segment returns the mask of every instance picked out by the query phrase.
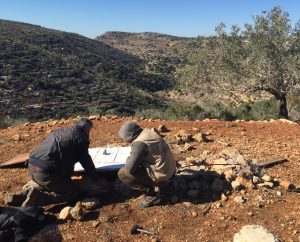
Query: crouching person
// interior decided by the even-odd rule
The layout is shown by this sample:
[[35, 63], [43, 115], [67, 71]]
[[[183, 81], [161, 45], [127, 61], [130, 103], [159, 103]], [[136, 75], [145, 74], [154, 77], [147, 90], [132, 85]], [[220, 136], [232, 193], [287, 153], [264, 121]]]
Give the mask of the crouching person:
[[8, 197], [8, 204], [16, 205], [15, 203], [23, 199], [22, 206], [41, 206], [58, 203], [77, 201], [85, 193], [71, 178], [74, 171], [74, 166], [77, 161], [79, 161], [85, 170], [87, 176], [94, 182], [91, 182], [97, 186], [103, 186], [103, 191], [107, 190], [109, 183], [99, 178], [92, 160], [88, 152], [89, 144], [89, 135], [93, 125], [89, 119], [82, 118], [73, 125], [63, 128], [58, 129], [50, 133], [46, 139], [36, 148], [30, 153], [28, 173], [35, 185], [28, 189], [24, 190], [16, 194], [11, 194]]
[[[120, 169], [118, 173], [119, 179], [125, 184], [131, 188], [143, 192], [145, 195], [145, 199], [139, 202], [139, 206], [144, 208], [147, 207], [160, 204], [162, 201], [163, 189], [174, 175], [176, 170], [176, 162], [168, 145], [162, 137], [158, 133], [153, 130], [143, 129], [138, 125], [131, 121], [126, 121], [119, 130], [120, 137], [126, 142], [131, 143], [131, 152], [126, 162], [125, 167]], [[154, 191], [157, 186], [158, 192]]]

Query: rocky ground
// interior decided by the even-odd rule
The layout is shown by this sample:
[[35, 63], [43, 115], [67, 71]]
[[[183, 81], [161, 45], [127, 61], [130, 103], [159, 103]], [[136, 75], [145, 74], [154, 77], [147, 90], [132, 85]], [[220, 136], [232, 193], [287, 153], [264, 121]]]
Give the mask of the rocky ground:
[[[101, 203], [100, 207], [88, 213], [83, 221], [71, 220], [61, 221], [58, 226], [64, 241], [225, 241], [232, 241], [235, 234], [245, 225], [253, 224], [261, 225], [275, 235], [282, 241], [300, 241], [300, 214], [299, 193], [289, 191], [286, 183], [290, 183], [299, 188], [300, 168], [300, 126], [296, 123], [289, 122], [284, 120], [267, 122], [227, 122], [215, 120], [191, 121], [138, 120], [133, 118], [143, 127], [158, 127], [163, 124], [172, 131], [163, 133], [170, 144], [178, 162], [178, 172], [169, 189], [169, 199], [164, 205], [143, 209], [137, 207], [136, 202], [142, 197], [135, 193], [131, 193], [122, 187], [118, 181], [114, 181], [116, 192], [99, 198]], [[0, 163], [20, 153], [29, 152], [53, 129], [69, 125], [73, 120], [52, 120], [38, 123], [30, 123], [1, 130], [0, 139]], [[91, 147], [104, 146], [108, 144], [122, 144], [117, 132], [125, 118], [102, 116], [104, 117], [93, 117], [95, 126], [91, 134]], [[0, 169], [0, 205], [7, 192], [18, 191], [28, 180], [25, 167], [4, 169]], [[278, 157], [285, 157], [288, 161], [274, 166], [254, 174], [247, 162], [251, 160], [253, 164], [272, 159]], [[131, 235], [130, 230], [134, 223], [157, 234], [153, 236], [148, 236], [143, 234]], [[48, 211], [58, 214], [59, 209], [48, 208]], [[115, 175], [111, 174], [111, 180], [115, 179]], [[227, 165], [211, 165], [215, 163]]]

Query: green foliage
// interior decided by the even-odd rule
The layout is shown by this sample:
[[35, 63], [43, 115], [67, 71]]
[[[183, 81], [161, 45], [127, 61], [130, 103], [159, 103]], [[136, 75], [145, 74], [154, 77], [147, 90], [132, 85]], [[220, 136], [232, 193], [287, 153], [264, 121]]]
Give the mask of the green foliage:
[[5, 117], [1, 119], [0, 120], [0, 129], [3, 129], [11, 126], [15, 126], [29, 122], [28, 121], [28, 120], [24, 118], [14, 119], [8, 116]]
[[141, 117], [156, 119], [175, 120], [190, 120], [203, 119], [207, 117], [208, 117], [208, 115], [199, 105], [181, 102], [178, 102], [174, 103], [169, 103], [169, 105], [163, 109], [148, 109], [138, 110], [135, 114], [136, 116]]
[[198, 44], [199, 48], [190, 55], [189, 60], [189, 65], [177, 71], [177, 76], [183, 88], [189, 92], [198, 93], [201, 89], [203, 84], [207, 83], [225, 91], [228, 86], [233, 89], [239, 90], [264, 91], [273, 95], [280, 103], [278, 113], [279, 116], [288, 117], [286, 98], [287, 94], [299, 87], [300, 81], [299, 69], [300, 63], [300, 22], [294, 27], [291, 26], [291, 22], [288, 14], [279, 7], [275, 7], [268, 12], [264, 12], [260, 15], [255, 16], [253, 20], [253, 24], [245, 24], [242, 30], [234, 24], [228, 32], [224, 23], [216, 27], [216, 36], [198, 40]]
[[273, 97], [273, 99], [259, 101], [247, 103], [240, 105], [234, 112], [236, 119], [241, 119], [249, 121], [250, 120], [263, 120], [276, 119], [277, 117], [277, 106], [276, 101]]

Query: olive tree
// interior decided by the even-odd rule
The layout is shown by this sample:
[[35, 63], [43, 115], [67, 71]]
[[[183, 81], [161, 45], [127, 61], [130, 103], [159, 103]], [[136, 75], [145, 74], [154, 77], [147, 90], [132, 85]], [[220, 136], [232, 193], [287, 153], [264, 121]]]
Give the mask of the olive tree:
[[216, 27], [216, 35], [208, 38], [199, 40], [198, 47], [194, 53], [189, 56], [190, 63], [183, 69], [178, 71], [178, 75], [191, 90], [197, 91], [197, 87], [200, 87], [202, 82], [208, 82], [220, 86], [241, 87], [245, 90], [256, 91], [264, 91], [274, 96], [278, 101], [278, 113], [279, 117], [288, 118], [287, 99], [287, 94], [293, 90], [299, 89], [300, 81], [300, 21], [292, 28], [288, 13], [284, 11], [279, 7], [274, 7], [272, 10], [253, 17], [253, 23], [244, 25], [242, 29], [235, 25], [231, 26], [230, 31], [226, 32], [226, 26], [222, 23]]

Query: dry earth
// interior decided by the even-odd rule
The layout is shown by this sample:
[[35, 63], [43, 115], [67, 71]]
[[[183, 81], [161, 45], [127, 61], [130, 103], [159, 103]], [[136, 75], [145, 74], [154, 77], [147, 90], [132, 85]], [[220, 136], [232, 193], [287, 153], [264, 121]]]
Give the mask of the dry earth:
[[[232, 241], [234, 234], [247, 224], [255, 224], [262, 225], [283, 241], [300, 241], [300, 212], [299, 193], [289, 192], [279, 186], [272, 189], [263, 188], [244, 190], [243, 195], [248, 201], [239, 205], [232, 199], [240, 193], [236, 191], [230, 194], [228, 201], [219, 201], [201, 204], [187, 202], [182, 202], [143, 209], [137, 207], [136, 202], [140, 197], [125, 199], [119, 194], [108, 195], [101, 198], [102, 206], [94, 212], [83, 222], [75, 221], [60, 222], [59, 228], [65, 241]], [[196, 127], [205, 133], [211, 133], [209, 137], [214, 141], [207, 143], [193, 143], [195, 150], [181, 153], [177, 150], [176, 146], [172, 146], [177, 159], [184, 159], [189, 156], [195, 156], [207, 153], [218, 154], [224, 147], [223, 142], [240, 151], [246, 159], [263, 161], [279, 156], [286, 157], [289, 161], [267, 169], [267, 173], [280, 180], [287, 180], [299, 186], [300, 170], [300, 128], [298, 124], [281, 121], [265, 122], [227, 122], [214, 120], [194, 121], [136, 120], [142, 127], [157, 127], [161, 124], [164, 124], [173, 131], [166, 133], [166, 139], [170, 142], [176, 141], [174, 136], [180, 129], [191, 130]], [[45, 138], [50, 130], [70, 124], [74, 120], [51, 121], [26, 124], [1, 130], [0, 139], [0, 163], [21, 152], [29, 152]], [[116, 134], [124, 119], [115, 117], [97, 117], [94, 121], [95, 127], [91, 134], [91, 147], [105, 146], [106, 144], [123, 143]], [[0, 204], [3, 204], [3, 199], [6, 193], [18, 190], [28, 180], [26, 168], [0, 169]], [[130, 229], [133, 224], [137, 224], [149, 230], [157, 232], [157, 236], [137, 235], [130, 235]], [[263, 201], [263, 206], [258, 206], [258, 199], [260, 195]], [[222, 207], [216, 206], [221, 203]], [[280, 190], [282, 195], [278, 195]]]

